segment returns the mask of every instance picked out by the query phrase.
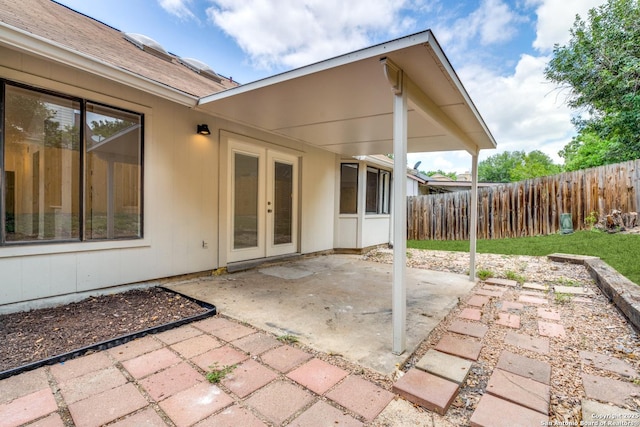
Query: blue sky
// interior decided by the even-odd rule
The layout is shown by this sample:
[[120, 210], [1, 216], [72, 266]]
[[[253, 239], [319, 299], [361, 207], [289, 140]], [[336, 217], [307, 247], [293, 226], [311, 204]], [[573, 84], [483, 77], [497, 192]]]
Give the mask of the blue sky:
[[[590, 8], [603, 4], [602, 0], [315, 0], [57, 0], [61, 3], [125, 32], [141, 33], [156, 40], [167, 50], [181, 57], [197, 59], [206, 63], [217, 72], [242, 84], [426, 29], [432, 30], [498, 143], [498, 150], [483, 150], [480, 160], [502, 151], [541, 150], [560, 163], [557, 153], [575, 134], [571, 121], [572, 112], [565, 105], [566, 92], [559, 91], [543, 77], [543, 71], [555, 43], [563, 44], [568, 41], [569, 31], [577, 13], [584, 17]], [[463, 172], [470, 169], [470, 156], [463, 152], [409, 154], [409, 165], [422, 160], [421, 169]]]

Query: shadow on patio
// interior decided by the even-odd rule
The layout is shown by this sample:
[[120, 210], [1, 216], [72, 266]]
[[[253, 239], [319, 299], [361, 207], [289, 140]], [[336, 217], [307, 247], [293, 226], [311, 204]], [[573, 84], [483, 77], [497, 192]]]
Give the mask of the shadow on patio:
[[392, 373], [398, 364], [402, 364], [437, 325], [476, 284], [465, 275], [407, 268], [407, 351], [399, 356], [391, 353], [392, 329], [391, 313], [392, 281], [391, 265], [365, 261], [354, 255], [327, 255], [306, 258], [238, 273], [196, 279], [166, 286], [179, 292], [216, 305], [220, 313], [278, 335], [293, 334], [306, 345], [323, 352], [342, 355], [349, 360], [387, 375]]

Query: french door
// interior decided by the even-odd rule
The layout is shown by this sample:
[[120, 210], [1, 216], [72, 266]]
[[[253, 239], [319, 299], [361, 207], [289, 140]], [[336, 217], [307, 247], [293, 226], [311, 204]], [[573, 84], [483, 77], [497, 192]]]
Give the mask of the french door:
[[231, 141], [229, 148], [229, 184], [230, 228], [229, 232], [230, 244], [227, 261], [231, 262], [282, 255], [296, 252], [298, 235], [297, 223], [298, 219], [298, 158], [292, 155], [265, 148], [260, 146], [238, 141]]

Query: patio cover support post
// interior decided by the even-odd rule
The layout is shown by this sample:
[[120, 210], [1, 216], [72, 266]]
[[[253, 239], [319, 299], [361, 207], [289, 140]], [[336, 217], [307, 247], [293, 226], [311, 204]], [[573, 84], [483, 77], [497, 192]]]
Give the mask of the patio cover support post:
[[392, 353], [399, 355], [406, 351], [406, 256], [407, 232], [407, 206], [406, 197], [407, 179], [406, 175], [407, 155], [407, 142], [408, 110], [407, 93], [405, 89], [403, 71], [390, 61], [383, 59], [384, 71], [392, 87], [394, 96], [393, 131], [393, 152], [394, 158], [393, 181], [393, 270], [392, 311], [393, 337]]
[[476, 254], [477, 232], [477, 217], [478, 195], [477, 190], [478, 170], [478, 154], [472, 154], [472, 171], [471, 175], [472, 183], [471, 189], [470, 212], [469, 232], [470, 240], [470, 264], [469, 269], [471, 282], [475, 280], [476, 272]]

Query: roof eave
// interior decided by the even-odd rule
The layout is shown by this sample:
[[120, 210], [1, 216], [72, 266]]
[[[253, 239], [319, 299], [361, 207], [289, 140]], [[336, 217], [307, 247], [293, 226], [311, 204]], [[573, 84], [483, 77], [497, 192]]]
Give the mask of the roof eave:
[[142, 91], [185, 106], [193, 108], [197, 105], [198, 97], [190, 95], [176, 89], [100, 60], [96, 58], [68, 48], [45, 38], [39, 36], [0, 22], [0, 30], [3, 34], [0, 43], [10, 48], [66, 65]]
[[223, 91], [203, 97], [199, 100], [198, 105], [202, 105], [211, 102], [279, 83], [285, 81], [294, 79], [358, 61], [363, 59], [382, 56], [387, 52], [396, 50], [422, 43], [429, 43], [433, 36], [431, 30], [425, 30], [425, 31], [384, 43], [362, 49], [285, 72]]

